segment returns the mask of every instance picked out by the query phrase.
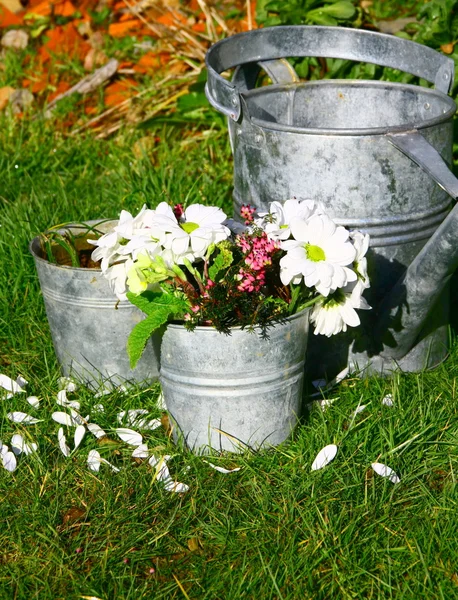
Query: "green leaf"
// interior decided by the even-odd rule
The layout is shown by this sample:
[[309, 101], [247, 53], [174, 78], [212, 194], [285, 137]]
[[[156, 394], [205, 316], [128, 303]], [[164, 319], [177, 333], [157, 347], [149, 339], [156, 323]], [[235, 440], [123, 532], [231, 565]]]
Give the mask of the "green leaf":
[[320, 12], [337, 19], [349, 19], [353, 17], [356, 11], [355, 7], [348, 1], [343, 0], [338, 2], [337, 2], [309, 12], [308, 15], [309, 17], [311, 13]]
[[127, 351], [130, 363], [130, 367], [134, 369], [143, 352], [147, 342], [150, 337], [159, 327], [167, 322], [171, 314], [170, 310], [166, 306], [162, 310], [158, 309], [152, 314], [151, 314], [145, 319], [135, 325], [130, 334], [127, 343]]
[[165, 309], [169, 312], [170, 315], [180, 315], [188, 310], [188, 306], [185, 300], [174, 295], [163, 292], [158, 292], [146, 291], [138, 295], [128, 292], [127, 297], [130, 302], [136, 306], [143, 312], [148, 315], [153, 315], [158, 311], [160, 312]]
[[230, 267], [234, 259], [233, 254], [229, 249], [225, 248], [220, 248], [220, 252], [215, 259], [213, 263], [209, 269], [209, 276], [212, 281], [215, 281], [217, 276], [221, 271], [226, 269]]

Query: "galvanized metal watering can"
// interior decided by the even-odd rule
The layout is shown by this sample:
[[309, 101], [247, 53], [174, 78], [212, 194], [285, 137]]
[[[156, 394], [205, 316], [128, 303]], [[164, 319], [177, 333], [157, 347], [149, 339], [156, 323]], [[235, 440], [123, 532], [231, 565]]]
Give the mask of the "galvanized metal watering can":
[[[308, 363], [314, 375], [331, 377], [345, 366], [369, 372], [388, 372], [396, 368], [414, 372], [438, 364], [448, 353], [449, 293], [447, 284], [458, 263], [458, 205], [451, 211], [451, 198], [458, 196], [458, 181], [450, 170], [455, 102], [447, 95], [453, 83], [454, 61], [427, 47], [389, 35], [335, 27], [281, 26], [239, 34], [216, 43], [208, 52], [206, 60], [208, 75], [206, 92], [211, 105], [229, 117], [229, 131], [234, 157], [234, 202], [236, 215], [244, 202], [265, 210], [269, 202], [292, 197], [321, 200], [334, 220], [345, 227], [371, 234], [368, 262], [372, 286], [366, 297], [374, 309], [362, 315], [362, 327], [334, 339], [311, 336]], [[326, 80], [301, 83], [290, 64], [283, 58], [309, 56], [339, 58], [385, 65], [420, 77], [435, 85], [431, 88], [383, 81]], [[255, 88], [261, 68], [269, 75], [275, 85]], [[236, 66], [232, 82], [222, 77], [221, 73]]]

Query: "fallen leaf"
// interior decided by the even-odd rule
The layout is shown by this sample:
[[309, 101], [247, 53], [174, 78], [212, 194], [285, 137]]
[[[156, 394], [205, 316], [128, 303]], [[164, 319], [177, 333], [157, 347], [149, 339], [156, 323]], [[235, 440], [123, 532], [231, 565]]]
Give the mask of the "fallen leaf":
[[72, 507], [63, 514], [62, 519], [63, 524], [66, 525], [72, 524], [84, 518], [86, 514], [86, 510], [78, 507]]
[[311, 469], [312, 471], [321, 469], [331, 462], [335, 457], [339, 448], [335, 444], [331, 444], [326, 446], [320, 450], [312, 464]]
[[6, 28], [11, 26], [22, 25], [23, 23], [23, 18], [20, 16], [15, 14], [4, 5], [0, 5], [0, 28]]
[[372, 463], [371, 466], [374, 471], [379, 475], [383, 477], [388, 478], [391, 482], [395, 484], [400, 482], [400, 479], [396, 472], [386, 465], [381, 463]]
[[9, 86], [5, 86], [0, 88], [0, 110], [2, 110], [8, 105], [9, 101], [9, 99], [15, 90], [15, 88]]
[[35, 424], [41, 421], [39, 420], [41, 419], [37, 419], [26, 413], [18, 411], [16, 411], [7, 414], [7, 418], [13, 422], [17, 423], [28, 424]]

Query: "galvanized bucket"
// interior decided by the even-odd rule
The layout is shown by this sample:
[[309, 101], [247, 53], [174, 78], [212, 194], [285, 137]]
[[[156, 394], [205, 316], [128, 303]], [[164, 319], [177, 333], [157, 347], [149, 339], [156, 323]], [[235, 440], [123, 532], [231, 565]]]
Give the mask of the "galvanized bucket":
[[[54, 264], [45, 259], [41, 249], [39, 236], [30, 243], [29, 248], [35, 262], [55, 351], [63, 374], [76, 379], [94, 390], [115, 388], [122, 384], [143, 383], [150, 383], [158, 379], [159, 370], [160, 336], [155, 335], [148, 343], [143, 355], [134, 371], [130, 368], [126, 348], [127, 338], [133, 326], [145, 317], [143, 313], [127, 301], [119, 301], [113, 293], [100, 269], [88, 268], [78, 268]], [[89, 221], [92, 226], [98, 221]]]
[[184, 326], [172, 324], [168, 325], [162, 341], [160, 379], [167, 409], [174, 425], [173, 432], [175, 440], [196, 453], [207, 453], [212, 448], [218, 451], [226, 450], [238, 452], [248, 448], [255, 449], [278, 445], [288, 437], [296, 423], [301, 411], [304, 365], [308, 333], [309, 313], [308, 309], [270, 328], [266, 339], [258, 331], [250, 332], [237, 327], [233, 328], [230, 335], [223, 334], [210, 327], [198, 327], [192, 332], [187, 331]]
[[[236, 215], [244, 202], [265, 210], [270, 202], [294, 197], [320, 200], [336, 223], [371, 234], [371, 247], [367, 258], [372, 285], [366, 297], [374, 310], [362, 315], [363, 327], [331, 340], [312, 336], [308, 361], [315, 376], [332, 377], [347, 365], [366, 372], [388, 372], [396, 368], [414, 372], [438, 364], [448, 354], [448, 279], [458, 263], [457, 234], [458, 215], [455, 210], [445, 221], [451, 207], [450, 195], [458, 196], [458, 183], [447, 167], [452, 157], [453, 116], [457, 106], [447, 95], [453, 81], [454, 61], [431, 49], [400, 38], [366, 31], [329, 27], [292, 26], [268, 28], [240, 34], [218, 42], [209, 51], [206, 59], [208, 71], [207, 96], [212, 106], [229, 117], [229, 130], [234, 157], [234, 202]], [[383, 81], [329, 80], [301, 83], [290, 64], [281, 58], [295, 56], [331, 57], [376, 63], [413, 74], [434, 84], [435, 89]], [[268, 73], [275, 85], [254, 88], [261, 68]], [[236, 67], [232, 82], [221, 77], [221, 72]]]

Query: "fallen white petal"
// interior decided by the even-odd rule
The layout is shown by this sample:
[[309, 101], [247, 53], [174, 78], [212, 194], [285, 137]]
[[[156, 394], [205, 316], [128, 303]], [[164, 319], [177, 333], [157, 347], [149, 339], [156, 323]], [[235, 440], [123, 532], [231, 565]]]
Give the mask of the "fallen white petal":
[[82, 425], [86, 424], [88, 417], [84, 418], [75, 410], [69, 404], [70, 412], [73, 419], [76, 425]]
[[157, 407], [161, 410], [167, 410], [167, 409], [164, 396], [162, 392], [163, 391], [161, 391], [157, 399]]
[[132, 457], [135, 458], [148, 458], [149, 454], [148, 450], [147, 445], [142, 443], [136, 447], [132, 453]]
[[339, 398], [329, 398], [331, 399], [327, 399], [319, 400], [320, 406], [323, 412], [333, 404]]
[[122, 411], [117, 415], [117, 419], [120, 423], [124, 422], [129, 425], [134, 425], [139, 416], [147, 415], [149, 411], [145, 409], [130, 409], [126, 411]]
[[203, 461], [205, 462], [215, 470], [220, 472], [226, 474], [238, 471], [241, 469], [240, 467], [232, 469], [229, 470], [219, 466], [213, 464], [207, 461]]
[[39, 420], [41, 419], [37, 419], [26, 413], [20, 412], [21, 411], [16, 411], [7, 414], [7, 418], [12, 421], [16, 423], [29, 424], [35, 424], [41, 421]]
[[351, 414], [351, 418], [355, 417], [358, 414], [362, 412], [366, 409], [367, 405], [358, 405], [358, 406]]
[[104, 413], [105, 411], [104, 406], [101, 404], [97, 404], [93, 407], [92, 412], [95, 413]]
[[1, 455], [1, 457], [4, 468], [10, 472], [13, 472], [17, 467], [17, 462], [16, 457], [14, 453], [10, 451], [9, 451], [4, 454]]
[[140, 419], [135, 422], [135, 424], [139, 429], [150, 430], [154, 430], [161, 426], [161, 424], [162, 424], [160, 419]]
[[143, 441], [142, 435], [133, 430], [126, 428], [117, 428], [115, 431], [122, 440], [130, 445], [139, 446]]
[[76, 450], [79, 446], [86, 433], [86, 429], [84, 425], [77, 425], [79, 426], [75, 429], [74, 436], [74, 450]]
[[66, 438], [62, 426], [58, 431], [58, 440], [60, 449], [66, 458], [70, 455], [70, 449], [67, 444], [66, 442]]
[[335, 457], [339, 448], [335, 444], [331, 444], [326, 446], [320, 450], [312, 464], [311, 470], [318, 470], [324, 467], [332, 461]]
[[5, 454], [8, 452], [8, 446], [5, 444], [0, 440], [0, 454], [1, 456]]
[[379, 475], [387, 478], [393, 483], [399, 483], [400, 479], [396, 472], [392, 469], [386, 465], [381, 463], [372, 463], [371, 466], [374, 471]]
[[57, 396], [57, 403], [63, 406], [65, 406], [67, 402], [67, 393], [65, 389], [58, 391]]
[[97, 472], [99, 471], [101, 462], [101, 458], [99, 452], [96, 450], [91, 450], [88, 455], [87, 463], [90, 470]]
[[170, 472], [166, 463], [169, 457], [165, 456], [158, 459], [154, 455], [150, 457], [149, 462], [150, 466], [156, 469], [156, 479], [163, 482], [171, 480]]
[[116, 388], [116, 391], [119, 393], [124, 394], [128, 392], [128, 388], [124, 385], [122, 384]]
[[31, 454], [36, 451], [38, 447], [36, 443], [33, 442], [29, 444], [25, 441], [22, 435], [18, 434], [14, 434], [10, 441], [13, 452], [17, 455], [23, 453], [27, 455]]
[[17, 393], [24, 392], [24, 391], [20, 385], [15, 381], [6, 375], [2, 374], [0, 374], [0, 387], [1, 387], [7, 391], [13, 393], [13, 394]]
[[393, 405], [393, 403], [392, 394], [387, 394], [382, 400], [382, 405], [389, 406], [387, 407], [392, 407]]
[[51, 416], [54, 421], [62, 425], [68, 426], [71, 427], [75, 427], [79, 424], [75, 422], [75, 421], [72, 416], [67, 413], [61, 412], [54, 412]]
[[77, 384], [74, 381], [67, 377], [60, 377], [59, 380], [59, 386], [69, 392], [75, 392], [78, 388]]
[[16, 382], [21, 388], [25, 388], [28, 384], [28, 382], [25, 378], [20, 375], [19, 375], [16, 380]]
[[98, 425], [95, 423], [88, 423], [87, 426], [88, 429], [97, 439], [106, 436], [106, 432]]
[[99, 398], [109, 394], [113, 391], [111, 388], [103, 388], [93, 396], [96, 398]]
[[184, 493], [188, 491], [190, 487], [186, 484], [180, 483], [171, 480], [164, 484], [164, 489], [167, 491], [178, 493]]
[[38, 409], [40, 404], [39, 398], [35, 396], [30, 396], [26, 398], [26, 400], [33, 408]]

